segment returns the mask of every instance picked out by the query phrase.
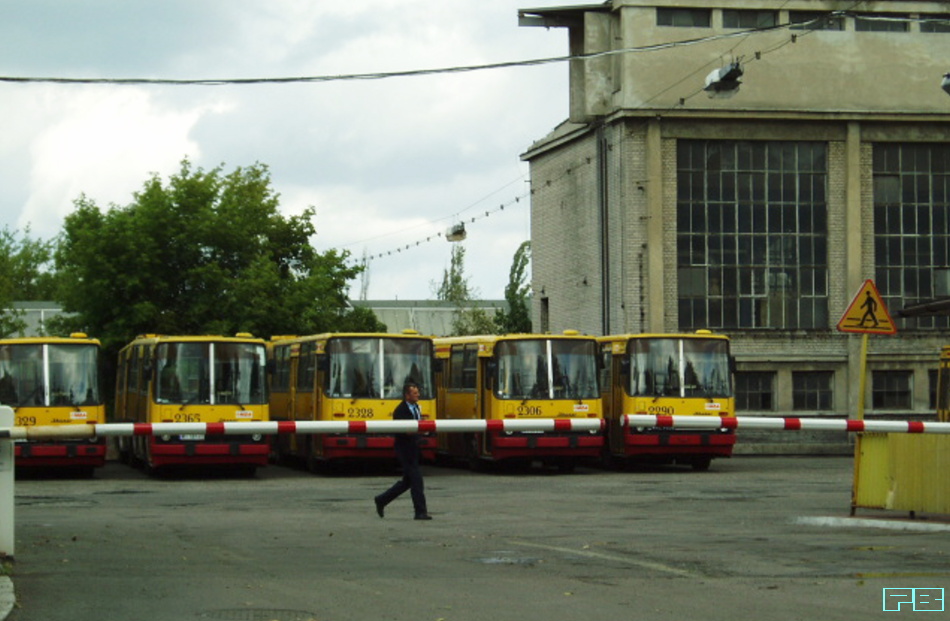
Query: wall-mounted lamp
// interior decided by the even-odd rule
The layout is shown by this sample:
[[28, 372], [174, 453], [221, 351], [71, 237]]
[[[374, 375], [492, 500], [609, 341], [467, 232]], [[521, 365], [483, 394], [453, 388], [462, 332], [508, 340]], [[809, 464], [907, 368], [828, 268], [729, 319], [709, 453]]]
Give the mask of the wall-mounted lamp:
[[944, 74], [943, 79], [941, 85], [942, 89], [950, 95], [950, 73], [946, 73], [948, 74]]

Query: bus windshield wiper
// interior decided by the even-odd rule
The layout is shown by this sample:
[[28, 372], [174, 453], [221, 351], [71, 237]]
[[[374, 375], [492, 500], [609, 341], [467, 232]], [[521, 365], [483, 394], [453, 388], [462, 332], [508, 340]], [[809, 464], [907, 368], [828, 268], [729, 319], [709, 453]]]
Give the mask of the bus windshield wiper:
[[43, 389], [43, 385], [37, 385], [25, 398], [18, 402], [16, 406], [12, 409], [16, 410], [23, 406], [28, 405], [31, 400]]
[[180, 405], [179, 411], [182, 411], [186, 406], [196, 403], [200, 398], [200, 394], [195, 394], [188, 399], [182, 402], [181, 407]]

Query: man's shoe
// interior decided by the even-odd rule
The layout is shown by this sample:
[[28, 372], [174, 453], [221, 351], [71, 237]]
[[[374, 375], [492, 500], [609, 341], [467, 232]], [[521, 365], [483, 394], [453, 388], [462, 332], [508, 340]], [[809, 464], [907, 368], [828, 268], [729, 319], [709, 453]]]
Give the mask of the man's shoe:
[[429, 514], [425, 513], [421, 513], [415, 515], [414, 519], [419, 520], [432, 520], [432, 518]]
[[374, 498], [374, 500], [376, 511], [379, 517], [382, 518], [384, 517], [384, 509], [385, 505], [378, 498]]

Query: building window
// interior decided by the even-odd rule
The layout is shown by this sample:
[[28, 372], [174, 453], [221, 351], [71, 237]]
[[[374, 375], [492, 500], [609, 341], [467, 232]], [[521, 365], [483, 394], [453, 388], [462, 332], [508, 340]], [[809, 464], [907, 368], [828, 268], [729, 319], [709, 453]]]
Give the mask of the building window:
[[895, 14], [873, 13], [875, 14], [859, 14], [855, 16], [855, 30], [861, 32], [909, 32], [909, 15]]
[[454, 345], [451, 349], [449, 364], [449, 379], [448, 388], [455, 390], [475, 390], [477, 382], [477, 366], [478, 362], [477, 351], [477, 344], [469, 344], [467, 345]]
[[711, 10], [707, 9], [671, 8], [657, 8], [657, 26], [664, 26], [687, 27], [710, 27], [711, 23]]
[[[874, 148], [873, 169], [875, 265], [876, 284], [888, 308], [892, 311], [931, 300], [948, 292], [950, 274], [950, 144], [875, 144]], [[950, 327], [950, 318], [934, 316], [905, 319], [905, 328], [929, 329]]]
[[741, 28], [746, 29], [767, 28], [774, 27], [778, 21], [776, 11], [764, 10], [755, 10], [741, 9], [737, 10], [723, 9], [722, 14], [724, 28]]
[[679, 141], [677, 152], [677, 228], [679, 325], [681, 329], [828, 329], [827, 204], [826, 200], [827, 166], [826, 143], [814, 142], [715, 141]]
[[844, 21], [843, 17], [833, 15], [828, 12], [812, 11], [789, 11], [789, 22], [794, 25], [790, 27], [795, 30], [835, 30], [840, 31], [844, 30]]
[[939, 379], [939, 371], [936, 369], [930, 369], [928, 372], [928, 406], [931, 411], [936, 411]]
[[833, 372], [828, 371], [792, 372], [793, 409], [810, 411], [829, 410], [833, 409]]
[[872, 375], [872, 407], [876, 410], [912, 410], [912, 373], [908, 371], [874, 371]]
[[775, 372], [739, 372], [735, 374], [736, 397], [736, 409], [744, 411], [774, 411], [774, 392]]
[[927, 15], [921, 14], [920, 31], [923, 33], [950, 33], [950, 16], [946, 15]]
[[548, 297], [542, 297], [540, 301], [540, 332], [543, 334], [550, 332], [550, 305]]

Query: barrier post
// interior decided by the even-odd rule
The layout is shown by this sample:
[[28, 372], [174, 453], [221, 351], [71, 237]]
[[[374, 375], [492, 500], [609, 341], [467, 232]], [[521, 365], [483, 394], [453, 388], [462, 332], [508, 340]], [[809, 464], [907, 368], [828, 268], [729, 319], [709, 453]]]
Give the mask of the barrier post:
[[[0, 557], [14, 557], [14, 507], [15, 503], [14, 490], [15, 469], [14, 464], [14, 444], [9, 432], [0, 435]], [[9, 429], [13, 427], [14, 421], [14, 412], [9, 406], [0, 406], [0, 429]]]

